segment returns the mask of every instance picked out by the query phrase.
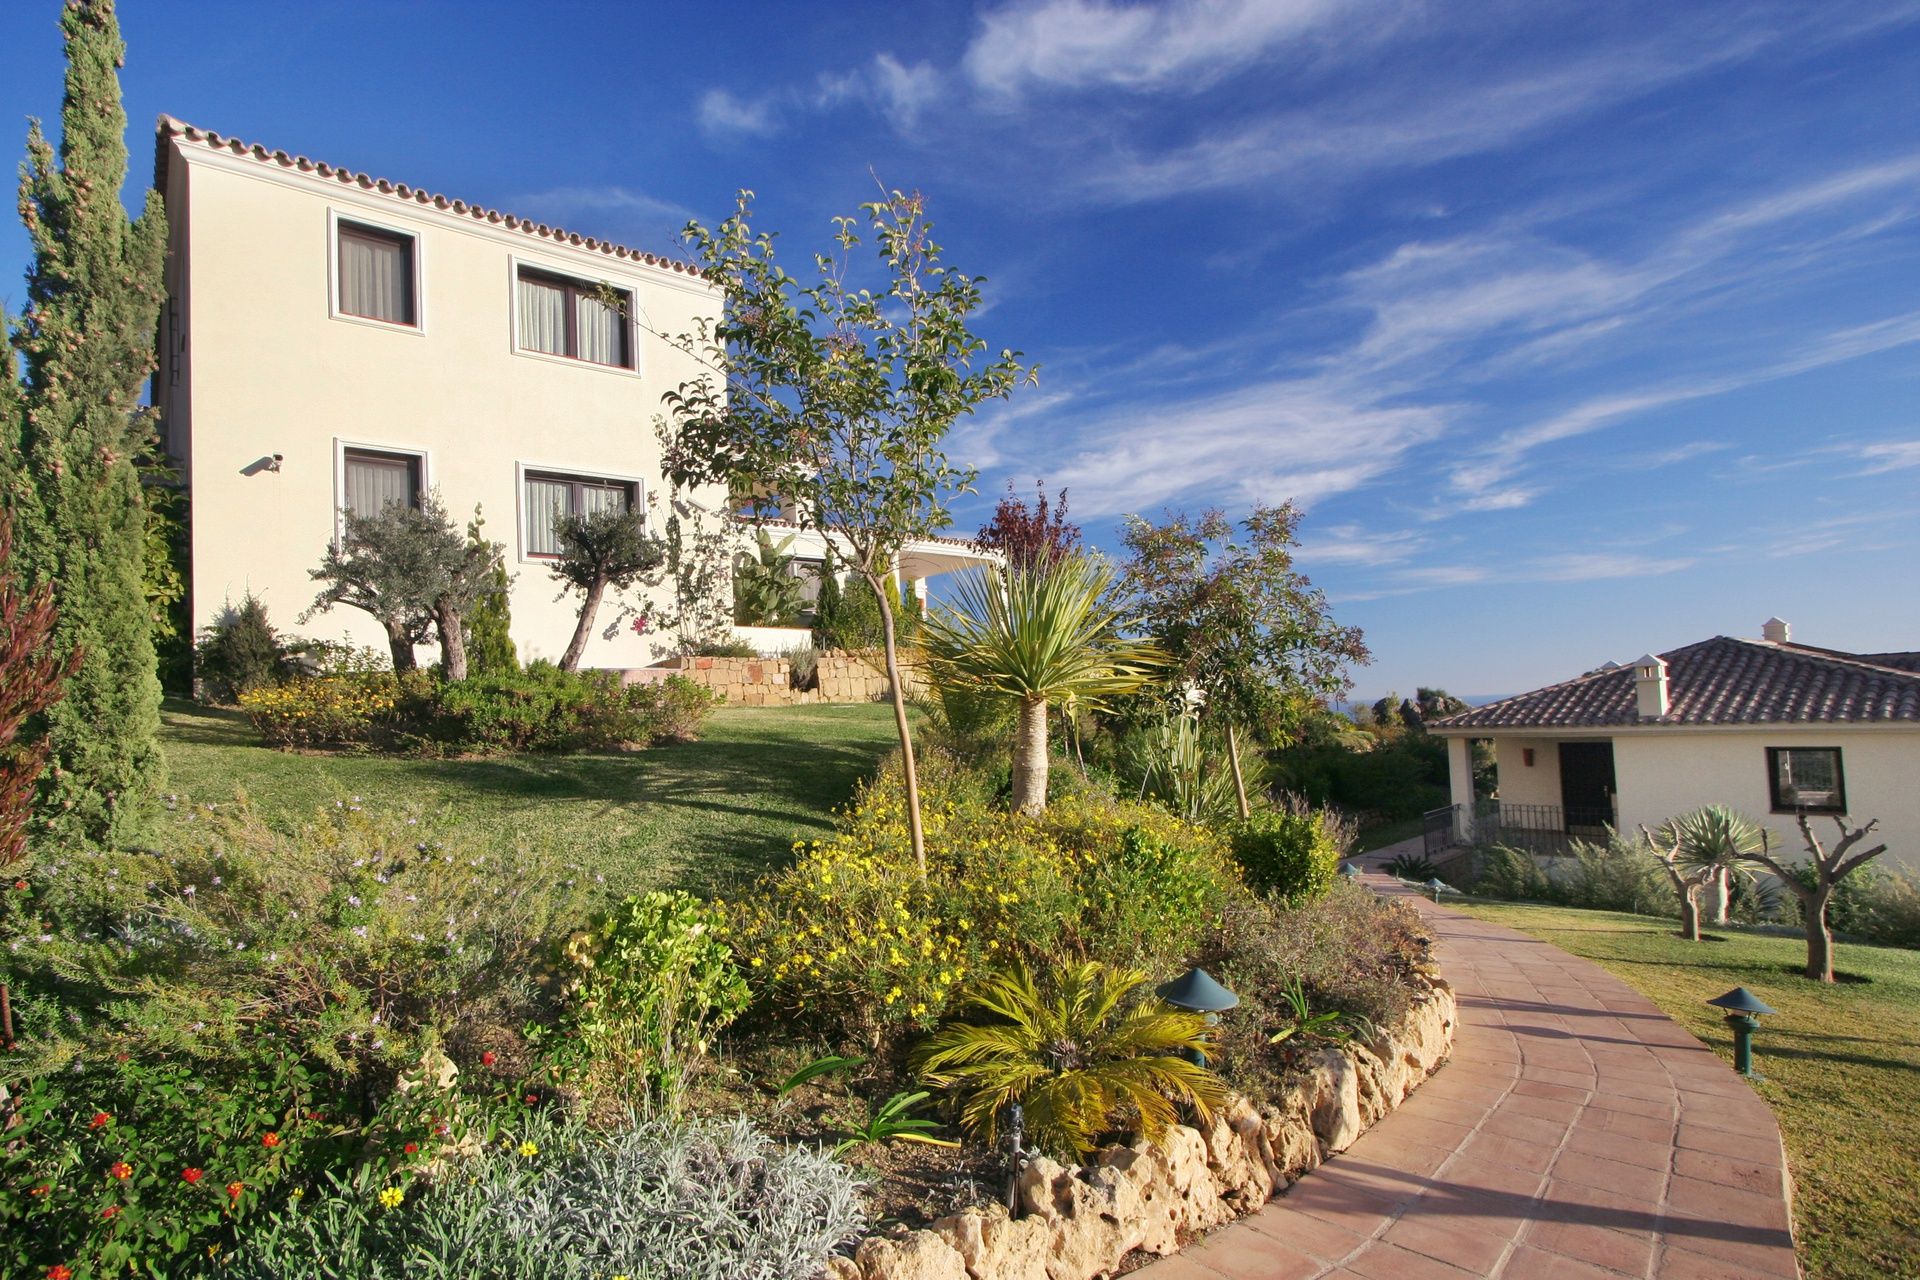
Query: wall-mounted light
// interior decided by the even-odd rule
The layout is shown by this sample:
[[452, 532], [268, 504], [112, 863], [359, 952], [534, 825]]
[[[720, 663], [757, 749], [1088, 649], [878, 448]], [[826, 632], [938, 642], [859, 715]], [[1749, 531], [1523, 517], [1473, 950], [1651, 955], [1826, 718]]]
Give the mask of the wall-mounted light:
[[276, 452], [271, 455], [271, 459], [267, 470], [276, 473], [280, 472], [284, 458], [283, 454]]
[[1526, 767], [1533, 767], [1535, 763], [1535, 750], [1531, 747], [1522, 749], [1523, 762]]

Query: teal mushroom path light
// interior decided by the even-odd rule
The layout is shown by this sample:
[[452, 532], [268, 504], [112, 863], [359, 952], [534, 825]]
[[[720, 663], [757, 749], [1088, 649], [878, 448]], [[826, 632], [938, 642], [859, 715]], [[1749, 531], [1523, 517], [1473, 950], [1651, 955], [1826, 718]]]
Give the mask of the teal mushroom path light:
[[[1237, 1007], [1239, 1000], [1237, 994], [1226, 988], [1203, 969], [1194, 966], [1180, 977], [1158, 986], [1156, 993], [1165, 1003], [1181, 1010], [1203, 1014], [1208, 1026], [1218, 1025], [1218, 1013]], [[1193, 1049], [1187, 1056], [1198, 1066], [1206, 1066], [1205, 1054]]]
[[1762, 1079], [1753, 1069], [1752, 1048], [1752, 1035], [1759, 1025], [1758, 1016], [1778, 1013], [1743, 987], [1737, 987], [1724, 995], [1707, 1001], [1709, 1005], [1728, 1010], [1726, 1022], [1732, 1030], [1734, 1042], [1734, 1065], [1737, 1072], [1750, 1079]]
[[1439, 903], [1444, 892], [1454, 892], [1453, 888], [1435, 877], [1425, 883], [1423, 887], [1430, 891], [1434, 902]]
[[1357, 865], [1350, 860], [1342, 862], [1338, 870], [1340, 875], [1350, 880], [1358, 879], [1363, 873]]

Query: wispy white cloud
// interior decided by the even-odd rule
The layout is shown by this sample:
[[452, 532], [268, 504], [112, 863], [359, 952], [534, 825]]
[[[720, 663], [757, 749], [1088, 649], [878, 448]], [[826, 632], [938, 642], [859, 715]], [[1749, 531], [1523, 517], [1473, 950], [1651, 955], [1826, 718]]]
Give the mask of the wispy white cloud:
[[678, 227], [695, 216], [694, 211], [679, 203], [616, 184], [596, 186], [575, 185], [559, 187], [515, 197], [516, 205], [531, 210], [548, 211], [546, 216], [561, 218], [582, 213], [611, 214], [626, 220]]
[[1865, 463], [1864, 474], [1878, 474], [1920, 467], [1920, 440], [1870, 443], [1856, 448], [1857, 455]]
[[1430, 540], [1426, 535], [1409, 530], [1373, 531], [1356, 524], [1349, 523], [1320, 528], [1296, 548], [1295, 557], [1304, 564], [1330, 564], [1372, 567], [1404, 562], [1425, 548]]
[[1276, 49], [1307, 38], [1326, 40], [1334, 27], [1351, 39], [1376, 39], [1401, 14], [1416, 6], [1379, 0], [1175, 0], [1161, 4], [1123, 4], [1102, 0], [1042, 0], [1009, 5], [984, 14], [962, 61], [967, 74], [984, 92], [1005, 97], [1032, 90], [1116, 87], [1138, 90], [1195, 92], [1268, 57]]
[[1207, 493], [1211, 502], [1277, 502], [1290, 498], [1305, 504], [1362, 487], [1396, 468], [1410, 450], [1437, 437], [1445, 428], [1447, 411], [1439, 406], [1395, 407], [1330, 379], [1306, 378], [1263, 381], [1210, 395], [1105, 414], [1082, 424], [1082, 447], [1052, 470], [1054, 479], [1071, 487], [1076, 512], [1090, 517], [1146, 511], [1188, 493]]
[[701, 95], [697, 109], [697, 120], [702, 131], [710, 137], [767, 136], [779, 131], [772, 98], [743, 99], [724, 88], [711, 88]]

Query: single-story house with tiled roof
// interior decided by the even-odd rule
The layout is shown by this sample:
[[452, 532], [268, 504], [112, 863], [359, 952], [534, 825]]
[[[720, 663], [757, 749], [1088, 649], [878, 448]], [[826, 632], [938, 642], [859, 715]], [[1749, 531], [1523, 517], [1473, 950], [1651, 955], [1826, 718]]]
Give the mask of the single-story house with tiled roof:
[[[1608, 826], [1628, 831], [1713, 802], [1729, 805], [1760, 820], [1792, 856], [1801, 849], [1797, 815], [1842, 815], [1857, 823], [1876, 818], [1891, 861], [1920, 869], [1920, 652], [1854, 653], [1793, 643], [1786, 622], [1769, 618], [1759, 640], [1720, 636], [1622, 665], [1611, 663], [1568, 681], [1471, 709], [1428, 726], [1449, 743], [1453, 838], [1466, 841], [1491, 825], [1507, 830], [1595, 836]], [[1474, 795], [1472, 745], [1477, 739], [1491, 743], [1496, 764], [1496, 796]], [[1823, 836], [1834, 827], [1821, 817], [1814, 827]]]

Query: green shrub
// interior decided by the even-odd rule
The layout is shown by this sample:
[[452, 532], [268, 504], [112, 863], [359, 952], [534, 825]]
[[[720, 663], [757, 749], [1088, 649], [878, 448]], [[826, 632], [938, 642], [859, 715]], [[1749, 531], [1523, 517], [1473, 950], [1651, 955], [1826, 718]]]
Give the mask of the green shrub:
[[265, 605], [249, 592], [238, 607], [228, 607], [213, 625], [205, 630], [194, 650], [194, 667], [204, 696], [220, 703], [233, 703], [243, 693], [280, 682], [289, 674], [288, 653], [268, 619]]
[[1235, 825], [1231, 830], [1232, 852], [1251, 889], [1297, 902], [1310, 902], [1324, 895], [1336, 879], [1341, 850], [1318, 814], [1264, 810]]
[[434, 1276], [455, 1280], [604, 1280], [617, 1275], [711, 1280], [818, 1275], [832, 1249], [855, 1237], [865, 1225], [856, 1175], [821, 1149], [776, 1143], [743, 1119], [682, 1124], [654, 1121], [608, 1134], [534, 1120], [444, 1178], [419, 1182], [372, 1163], [266, 1218], [219, 1274], [241, 1280], [332, 1280], [336, 1277]]
[[1878, 877], [1862, 917], [1854, 924], [1861, 937], [1876, 943], [1912, 949], [1920, 949], [1920, 884], [1909, 874], [1894, 869]]
[[1495, 845], [1474, 851], [1468, 885], [1463, 886], [1476, 895], [1518, 901], [1553, 901], [1555, 893], [1553, 883], [1535, 855], [1526, 849], [1503, 845]]
[[1399, 879], [1422, 883], [1438, 877], [1438, 869], [1431, 859], [1423, 854], [1402, 853], [1397, 855], [1383, 864], [1381, 870]]
[[439, 837], [430, 822], [368, 813], [346, 800], [292, 834], [276, 830], [245, 805], [202, 808], [182, 817], [181, 849], [164, 858], [95, 850], [62, 855], [34, 873], [12, 955], [15, 1005], [55, 1060], [113, 1052], [213, 1061], [246, 1059], [256, 1037], [269, 1028], [317, 1069], [363, 1079], [373, 1094], [429, 1047], [439, 1046], [463, 1060], [518, 1044], [520, 1027], [552, 1003], [548, 980], [561, 935], [585, 914], [577, 871], [538, 851], [516, 849], [477, 855]]
[[7, 1144], [0, 1158], [0, 1274], [41, 1276], [62, 1265], [78, 1278], [123, 1274], [183, 1276], [220, 1273], [234, 1246], [264, 1222], [265, 1212], [342, 1171], [363, 1167], [408, 1180], [461, 1152], [478, 1150], [503, 1120], [523, 1117], [521, 1093], [481, 1070], [477, 1089], [462, 1089], [452, 1062], [430, 1052], [366, 1120], [364, 1091], [303, 1061], [293, 1047], [266, 1030], [247, 1047], [247, 1056], [215, 1062], [115, 1055], [83, 1061], [79, 1069], [31, 1077], [9, 1102]]
[[923, 877], [907, 848], [904, 799], [896, 770], [862, 791], [832, 837], [801, 848], [794, 866], [764, 878], [728, 907], [728, 927], [756, 993], [759, 1014], [784, 1026], [801, 1025], [876, 1048], [887, 1036], [935, 1025], [970, 976], [1017, 959], [1041, 967], [1080, 957], [1170, 974], [1202, 943], [1227, 901], [1244, 894], [1221, 838], [1151, 805], [1122, 801], [1083, 785], [1031, 820], [993, 807], [980, 777], [930, 752], [921, 775], [928, 863]]
[[1563, 878], [1545, 877], [1547, 894], [1569, 906], [1641, 914], [1677, 914], [1677, 900], [1665, 871], [1643, 841], [1615, 834], [1603, 843], [1574, 841]]
[[1241, 1007], [1221, 1018], [1219, 1068], [1242, 1092], [1271, 1094], [1288, 1069], [1287, 1049], [1269, 1044], [1269, 1037], [1294, 1022], [1289, 992], [1297, 981], [1312, 1007], [1386, 1025], [1404, 1013], [1416, 988], [1414, 973], [1427, 963], [1427, 931], [1416, 910], [1403, 901], [1382, 898], [1364, 887], [1339, 881], [1319, 901], [1297, 906], [1272, 898], [1238, 903], [1229, 909], [1224, 924], [1200, 956], [1200, 963], [1241, 997]]
[[653, 744], [690, 742], [697, 740], [706, 719], [717, 701], [712, 690], [683, 676], [672, 675], [657, 684], [628, 685], [623, 694], [626, 710], [635, 717], [636, 740]]
[[392, 676], [310, 676], [291, 679], [281, 684], [256, 686], [239, 694], [237, 701], [266, 742], [280, 747], [303, 748], [368, 744], [399, 701], [399, 684]]
[[570, 1076], [596, 1093], [613, 1093], [639, 1104], [651, 1100], [676, 1113], [690, 1072], [707, 1050], [709, 1037], [732, 1021], [746, 1007], [748, 992], [727, 944], [719, 935], [717, 913], [686, 893], [653, 892], [626, 900], [590, 929], [574, 936], [565, 949], [572, 973], [562, 1024], [539, 1039]]
[[992, 973], [971, 988], [963, 1004], [975, 1017], [946, 1024], [914, 1052], [914, 1065], [927, 1082], [953, 1092], [961, 1126], [978, 1140], [994, 1143], [1005, 1107], [1020, 1103], [1028, 1140], [1037, 1149], [1071, 1163], [1096, 1147], [1102, 1131], [1125, 1126], [1148, 1138], [1158, 1137], [1176, 1118], [1176, 1105], [1192, 1106], [1204, 1118], [1226, 1099], [1225, 1087], [1215, 1074], [1187, 1058], [1212, 1048], [1208, 1025], [1200, 1014], [1176, 1010], [1139, 990], [1147, 981], [1144, 973], [1089, 962], [1048, 968], [1049, 979], [1039, 982], [1023, 964]]

